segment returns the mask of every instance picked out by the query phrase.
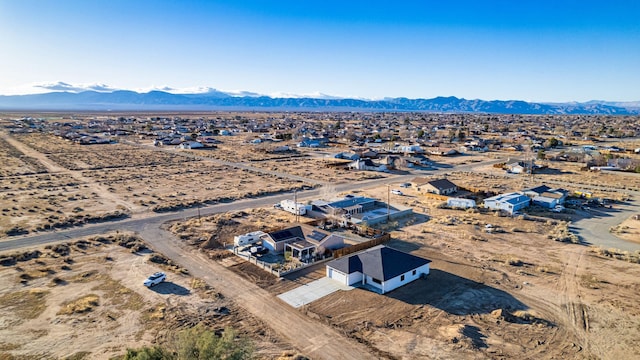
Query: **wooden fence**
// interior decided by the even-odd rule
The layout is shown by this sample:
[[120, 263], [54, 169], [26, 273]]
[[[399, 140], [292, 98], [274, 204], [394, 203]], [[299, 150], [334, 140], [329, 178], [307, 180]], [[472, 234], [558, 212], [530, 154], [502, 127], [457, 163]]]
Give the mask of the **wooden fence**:
[[448, 196], [435, 194], [431, 193], [425, 193], [423, 194], [422, 194], [425, 198], [438, 200], [445, 201], [449, 198]]
[[356, 252], [376, 246], [387, 242], [391, 239], [391, 235], [388, 233], [386, 233], [381, 236], [377, 238], [361, 243], [352, 246], [339, 249], [333, 251], [333, 258], [335, 259]]

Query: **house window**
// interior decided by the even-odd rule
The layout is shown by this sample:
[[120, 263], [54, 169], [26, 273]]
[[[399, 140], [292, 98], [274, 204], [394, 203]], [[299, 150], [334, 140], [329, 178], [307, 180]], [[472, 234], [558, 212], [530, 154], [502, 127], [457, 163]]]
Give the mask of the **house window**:
[[417, 271], [415, 270], [413, 270], [412, 272], [412, 276], [413, 274], [415, 276]]
[[377, 284], [381, 284], [382, 282], [382, 281], [375, 278], [372, 278], [372, 281]]
[[405, 280], [405, 275], [401, 275], [401, 276], [400, 280], [403, 281]]

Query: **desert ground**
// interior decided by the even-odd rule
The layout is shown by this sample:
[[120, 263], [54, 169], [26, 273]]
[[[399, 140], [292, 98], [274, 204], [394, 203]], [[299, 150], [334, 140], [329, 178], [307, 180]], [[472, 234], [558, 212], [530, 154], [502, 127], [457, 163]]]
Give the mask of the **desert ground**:
[[[108, 359], [123, 355], [127, 348], [135, 348], [164, 341], [178, 330], [201, 324], [219, 333], [230, 326], [252, 341], [259, 357], [276, 358], [292, 347], [269, 330], [267, 326], [199, 279], [195, 278], [163, 256], [149, 249], [134, 234], [112, 233], [1, 256], [0, 279], [0, 357], [10, 359], [60, 359], [65, 358]], [[147, 289], [141, 282], [155, 271], [166, 271], [167, 281]]]
[[[175, 331], [201, 323], [218, 332], [230, 325], [254, 343], [258, 358], [273, 359], [285, 354], [305, 354], [286, 331], [279, 330], [248, 309], [261, 309], [222, 295], [226, 289], [215, 287], [188, 271], [189, 259], [202, 258], [238, 278], [238, 290], [258, 286], [273, 302], [279, 294], [324, 276], [323, 264], [278, 278], [224, 249], [236, 234], [283, 227], [295, 221], [295, 216], [271, 207], [241, 208], [243, 201], [298, 191], [301, 201], [345, 195], [334, 190], [336, 184], [355, 184], [349, 192], [412, 207], [415, 215], [379, 227], [392, 234], [388, 246], [432, 260], [430, 276], [381, 296], [362, 289], [339, 291], [297, 309], [286, 307], [282, 319], [302, 316], [316, 326], [328, 327], [355, 348], [364, 344], [374, 357], [389, 359], [496, 359], [500, 358], [585, 359], [639, 359], [640, 307], [640, 253], [587, 245], [575, 232], [585, 219], [612, 218], [621, 205], [638, 210], [639, 174], [585, 171], [583, 164], [541, 160], [548, 167], [532, 176], [510, 174], [492, 165], [513, 158], [513, 152], [497, 151], [452, 157], [430, 157], [434, 163], [430, 170], [404, 170], [391, 173], [352, 171], [329, 165], [338, 162], [327, 155], [346, 149], [337, 146], [326, 149], [298, 149], [285, 153], [272, 152], [275, 144], [248, 144], [257, 135], [217, 137], [216, 147], [204, 150], [179, 150], [172, 147], [154, 147], [150, 138], [123, 134], [112, 144], [82, 146], [45, 132], [10, 133], [2, 131], [0, 137], [0, 242], [51, 234], [61, 235], [76, 228], [91, 230], [97, 223], [108, 223], [116, 230], [121, 222], [175, 214], [174, 220], [143, 235], [120, 231], [0, 253], [0, 358], [111, 358], [123, 355], [127, 348], [163, 344]], [[441, 201], [402, 187], [403, 196], [388, 193], [414, 176], [449, 179], [468, 192], [492, 194], [544, 184], [572, 190], [583, 190], [613, 201], [613, 209], [570, 209], [560, 214], [533, 207], [525, 216], [508, 217], [492, 211], [446, 209]], [[605, 227], [612, 236], [632, 242], [640, 239], [640, 220], [629, 217]], [[181, 215], [180, 210], [211, 207], [236, 202], [241, 210], [190, 218]], [[143, 279], [159, 269], [168, 273], [168, 282], [148, 290], [142, 284]], [[153, 248], [163, 242], [177, 243], [179, 259], [166, 256]], [[319, 187], [313, 198], [306, 197], [304, 191]], [[225, 275], [211, 274], [217, 284], [229, 284], [217, 278]], [[366, 181], [378, 179], [381, 183], [373, 186]], [[294, 141], [276, 143], [295, 147]]]
[[[632, 359], [640, 356], [640, 349], [635, 341], [640, 323], [640, 309], [635, 297], [640, 288], [640, 267], [623, 256], [616, 257], [601, 248], [556, 241], [551, 237], [570, 234], [563, 220], [531, 221], [485, 213], [441, 209], [435, 201], [423, 203], [424, 210], [396, 225], [388, 246], [433, 260], [431, 275], [383, 296], [361, 289], [340, 291], [304, 306], [298, 311], [334, 327], [347, 336], [367, 345], [381, 358], [402, 359], [435, 358], [609, 358]], [[279, 279], [256, 266], [218, 249], [223, 242], [229, 244], [232, 234], [283, 226], [292, 218], [280, 211], [265, 209], [173, 223], [169, 229], [192, 246], [208, 249], [211, 258], [276, 295], [325, 276], [324, 266], [317, 266]], [[385, 192], [386, 188], [369, 191], [368, 195]]]

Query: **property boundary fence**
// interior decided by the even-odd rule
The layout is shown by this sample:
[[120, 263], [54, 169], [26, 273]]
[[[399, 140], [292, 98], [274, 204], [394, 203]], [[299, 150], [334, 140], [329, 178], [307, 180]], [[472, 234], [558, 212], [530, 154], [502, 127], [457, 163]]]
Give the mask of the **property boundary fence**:
[[388, 232], [379, 237], [362, 243], [356, 244], [352, 246], [339, 249], [333, 251], [333, 258], [336, 259], [346, 255], [366, 249], [388, 242], [391, 238], [391, 236]]

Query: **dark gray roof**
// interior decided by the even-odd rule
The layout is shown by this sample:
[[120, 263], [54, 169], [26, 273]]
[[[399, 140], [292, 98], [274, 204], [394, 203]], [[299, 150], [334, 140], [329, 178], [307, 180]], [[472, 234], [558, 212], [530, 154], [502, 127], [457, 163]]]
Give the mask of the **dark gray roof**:
[[540, 185], [540, 186], [524, 189], [523, 192], [533, 192], [539, 194], [541, 194], [550, 190], [552, 189], [546, 185]]
[[339, 271], [349, 274], [356, 272], [360, 272], [382, 281], [388, 280], [410, 271], [431, 262], [430, 260], [393, 249], [383, 245], [379, 245], [369, 249], [331, 261], [327, 265]]
[[285, 241], [295, 238], [304, 239], [304, 235], [300, 226], [296, 226], [289, 228], [269, 233], [272, 239], [276, 242]]
[[428, 184], [440, 190], [444, 190], [449, 189], [456, 187], [456, 185], [447, 179], [439, 179], [437, 180], [429, 181]]

